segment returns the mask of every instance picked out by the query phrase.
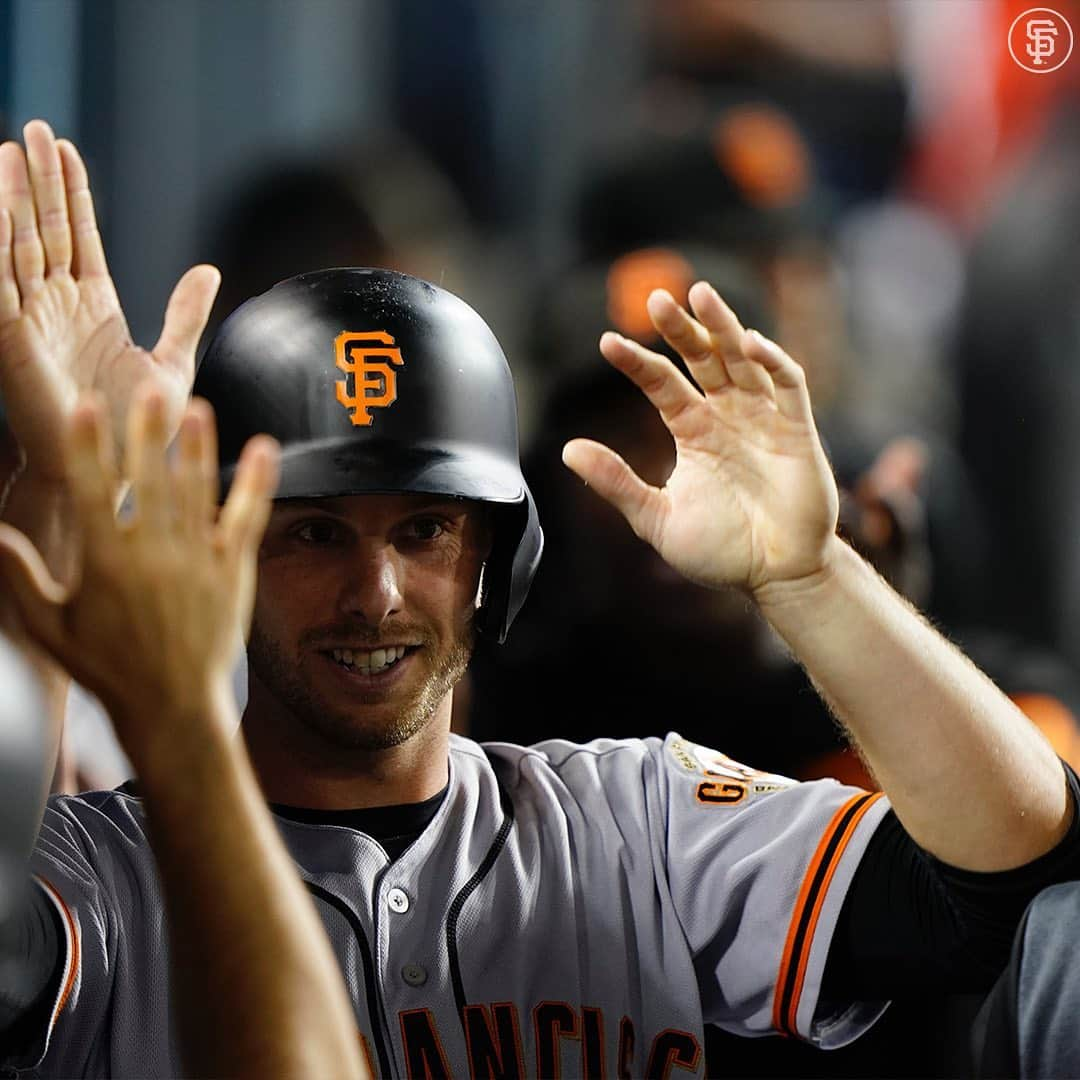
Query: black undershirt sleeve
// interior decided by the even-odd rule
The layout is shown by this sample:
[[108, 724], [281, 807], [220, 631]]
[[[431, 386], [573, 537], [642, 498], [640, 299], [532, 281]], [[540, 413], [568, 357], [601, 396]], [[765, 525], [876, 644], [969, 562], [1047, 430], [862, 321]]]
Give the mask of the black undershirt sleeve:
[[[1008, 960], [1016, 929], [1028, 903], [1044, 886], [1080, 877], [1080, 808], [1066, 835], [1054, 849], [1025, 866], [998, 873], [982, 873], [957, 869], [930, 856], [912, 840], [891, 810], [871, 838], [844, 902], [826, 963], [822, 991], [823, 1000], [886, 1000], [921, 993], [963, 993], [987, 991]], [[1073, 806], [1080, 807], [1080, 782], [1071, 767], [1064, 765]]]
[[41, 1035], [56, 997], [64, 967], [64, 931], [59, 914], [40, 886], [28, 881], [19, 903], [14, 906], [8, 918], [0, 922], [0, 1046], [4, 1047], [0, 1059], [17, 1058], [23, 1048]]

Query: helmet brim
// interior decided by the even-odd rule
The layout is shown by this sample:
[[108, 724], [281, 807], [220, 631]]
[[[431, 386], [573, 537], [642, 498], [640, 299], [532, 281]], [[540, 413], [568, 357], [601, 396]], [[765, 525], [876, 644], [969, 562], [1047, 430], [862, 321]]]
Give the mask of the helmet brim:
[[[526, 496], [519, 470], [484, 448], [461, 443], [450, 445], [402, 444], [385, 440], [361, 442], [350, 438], [334, 438], [283, 449], [280, 468], [280, 480], [274, 499], [334, 497], [365, 494], [435, 494], [503, 504], [520, 503]], [[232, 482], [235, 469], [232, 465], [222, 471], [223, 498]]]

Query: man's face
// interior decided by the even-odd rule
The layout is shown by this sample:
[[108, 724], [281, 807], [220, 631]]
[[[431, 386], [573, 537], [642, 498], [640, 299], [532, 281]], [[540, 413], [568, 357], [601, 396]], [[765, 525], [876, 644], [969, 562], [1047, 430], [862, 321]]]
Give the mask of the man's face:
[[400, 744], [422, 729], [466, 668], [473, 646], [475, 603], [481, 569], [490, 547], [489, 521], [482, 505], [438, 496], [409, 495], [366, 495], [277, 502], [260, 551], [258, 585], [248, 655], [252, 685], [326, 744], [351, 749], [378, 750]]

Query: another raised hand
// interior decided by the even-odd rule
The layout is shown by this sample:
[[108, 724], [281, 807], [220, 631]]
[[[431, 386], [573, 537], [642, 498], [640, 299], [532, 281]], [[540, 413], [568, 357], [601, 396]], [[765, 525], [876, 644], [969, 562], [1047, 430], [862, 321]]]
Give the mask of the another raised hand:
[[150, 352], [133, 344], [106, 262], [83, 161], [72, 143], [56, 139], [46, 122], [34, 120], [24, 128], [25, 149], [14, 141], [0, 145], [0, 390], [12, 429], [24, 452], [30, 474], [49, 482], [63, 476], [63, 459], [58, 436], [81, 391], [93, 388], [103, 396], [116, 445], [122, 445], [128, 408], [136, 385], [149, 379], [157, 388], [163, 401], [165, 426], [170, 435], [176, 431], [193, 382], [195, 351], [220, 281], [216, 268], [196, 265], [181, 278], [169, 301], [160, 339]]
[[712, 587], [731, 585], [755, 592], [770, 584], [809, 578], [824, 567], [837, 521], [839, 495], [815, 427], [803, 369], [780, 348], [756, 332], [745, 330], [711, 286], [699, 281], [689, 292], [692, 316], [666, 292], [658, 290], [649, 298], [649, 311], [656, 328], [685, 361], [695, 385], [667, 358], [612, 332], [601, 337], [601, 350], [608, 361], [634, 381], [657, 409], [676, 442], [676, 466], [662, 489], [645, 484], [611, 449], [586, 439], [573, 440], [564, 448], [564, 462], [621, 511], [635, 531], [687, 578]]
[[163, 395], [154, 384], [143, 384], [131, 407], [125, 469], [133, 487], [134, 513], [123, 521], [113, 514], [118, 472], [104, 407], [98, 395], [85, 397], [74, 409], [61, 448], [82, 541], [73, 584], [65, 588], [52, 579], [27, 537], [0, 523], [0, 561], [25, 627], [38, 644], [109, 707], [127, 749], [137, 758], [151, 732], [137, 730], [139, 712], [166, 701], [176, 711], [196, 711], [204, 705], [208, 688], [227, 686], [242, 630], [246, 630], [253, 602], [255, 557], [276, 482], [276, 445], [268, 438], [253, 439], [242, 456], [235, 483], [218, 519], [216, 515], [217, 459], [212, 411], [203, 400], [191, 401], [182, 417], [174, 466], [166, 464], [168, 429]]

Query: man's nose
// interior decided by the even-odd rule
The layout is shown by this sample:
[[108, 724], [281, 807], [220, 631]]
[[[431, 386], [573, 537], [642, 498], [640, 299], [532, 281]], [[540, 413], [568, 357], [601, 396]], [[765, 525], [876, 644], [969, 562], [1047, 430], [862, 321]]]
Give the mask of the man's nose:
[[401, 611], [403, 607], [403, 574], [399, 556], [391, 544], [364, 542], [358, 546], [341, 598], [342, 610], [360, 618], [370, 626], [379, 626], [390, 616]]

